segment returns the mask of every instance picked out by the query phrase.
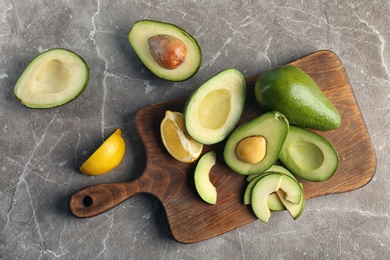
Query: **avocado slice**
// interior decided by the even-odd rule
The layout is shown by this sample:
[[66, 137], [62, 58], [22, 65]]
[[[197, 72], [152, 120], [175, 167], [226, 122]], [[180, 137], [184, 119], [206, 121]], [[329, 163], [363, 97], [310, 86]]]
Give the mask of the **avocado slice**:
[[67, 49], [55, 48], [43, 52], [34, 58], [28, 65], [17, 81], [14, 90], [15, 97], [25, 106], [31, 108], [51, 108], [63, 105], [75, 99], [83, 92], [87, 85], [89, 80], [89, 68], [86, 62], [76, 53]]
[[195, 39], [191, 35], [181, 28], [173, 24], [151, 20], [141, 20], [134, 23], [128, 34], [128, 38], [131, 46], [138, 57], [149, 70], [157, 76], [168, 81], [183, 81], [188, 79], [196, 73], [200, 67], [202, 58], [201, 48]]
[[238, 69], [230, 68], [220, 72], [209, 79], [205, 82], [190, 95], [186, 102], [183, 113], [186, 128], [189, 135], [198, 142], [205, 144], [214, 144], [219, 142], [226, 138], [232, 131], [240, 118], [244, 107], [246, 95], [246, 81], [244, 76]]
[[304, 191], [302, 183], [299, 183], [299, 186], [301, 191], [301, 195], [299, 203], [297, 204], [291, 202], [286, 199], [286, 195], [284, 191], [280, 189], [277, 191], [276, 192], [276, 193], [280, 200], [282, 204], [288, 211], [292, 217], [296, 220], [301, 216], [304, 210], [305, 202]]
[[269, 174], [258, 180], [254, 186], [252, 190], [251, 203], [252, 209], [257, 218], [258, 218], [265, 223], [268, 223], [269, 217], [270, 219], [271, 214], [270, 210], [268, 206], [268, 199], [269, 195], [277, 191], [280, 187], [282, 180], [282, 175], [278, 174]]
[[284, 205], [276, 192], [275, 192], [273, 193], [272, 193], [268, 196], [267, 203], [268, 208], [272, 211], [281, 211], [286, 209], [286, 207]]
[[200, 197], [206, 202], [210, 204], [216, 204], [217, 200], [217, 191], [215, 187], [210, 180], [209, 175], [211, 168], [215, 165], [216, 161], [216, 151], [209, 151], [202, 156], [198, 162], [194, 174], [194, 179], [195, 187]]
[[298, 67], [291, 65], [285, 65], [270, 70], [262, 74], [257, 80], [255, 84], [255, 96], [258, 103], [264, 111], [276, 110], [282, 113], [288, 118], [290, 125], [321, 130], [332, 130], [338, 128], [341, 123], [341, 117], [339, 112], [321, 90], [316, 83], [308, 74]]
[[337, 170], [339, 161], [338, 158], [338, 154], [335, 148], [322, 136], [309, 130], [297, 127], [290, 126], [287, 137], [285, 141], [279, 156], [280, 160], [284, 165], [287, 168], [294, 174], [304, 179], [311, 181], [318, 182], [326, 180], [332, 177]]
[[[246, 175], [262, 173], [271, 167], [276, 162], [288, 132], [289, 124], [287, 119], [282, 113], [275, 111], [265, 113], [254, 119], [238, 127], [229, 137], [224, 148], [224, 159], [227, 165], [234, 171], [240, 174]], [[243, 155], [240, 159], [237, 153], [237, 149], [242, 141], [248, 138], [253, 140], [258, 137], [263, 137], [266, 141], [264, 157], [259, 157], [258, 162], [253, 163], [252, 158], [248, 162]], [[249, 142], [244, 147], [248, 152], [249, 155], [251, 151], [256, 150], [259, 142]]]

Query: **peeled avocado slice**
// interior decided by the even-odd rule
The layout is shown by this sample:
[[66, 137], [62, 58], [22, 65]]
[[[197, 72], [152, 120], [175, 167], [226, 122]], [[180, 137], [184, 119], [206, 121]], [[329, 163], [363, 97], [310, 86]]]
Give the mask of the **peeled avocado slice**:
[[257, 181], [255, 186], [253, 187], [251, 201], [252, 208], [255, 214], [259, 219], [265, 223], [268, 223], [269, 217], [270, 219], [271, 214], [270, 210], [268, 206], [268, 196], [272, 193], [276, 192], [280, 187], [282, 180], [282, 176], [278, 174], [272, 174], [262, 177]]
[[[171, 81], [183, 81], [188, 79], [194, 75], [198, 70], [200, 66], [202, 58], [201, 50], [199, 45], [195, 39], [191, 35], [181, 28], [172, 24], [158, 21], [148, 20], [141, 20], [134, 23], [128, 34], [128, 38], [131, 46], [138, 57], [149, 70], [157, 76], [163, 79]], [[149, 39], [157, 36], [161, 39], [163, 38], [174, 39], [174, 41], [183, 43], [186, 48], [186, 52], [184, 61], [180, 65], [173, 69], [165, 68], [158, 63], [152, 53]], [[158, 44], [163, 42], [163, 40], [154, 40], [152, 45], [158, 46]]]
[[272, 211], [281, 211], [286, 209], [286, 208], [283, 204], [281, 200], [276, 192], [272, 193], [271, 193], [268, 198], [267, 201], [268, 208]]
[[77, 97], [83, 92], [87, 85], [89, 80], [89, 69], [87, 63], [77, 54], [69, 50], [63, 49], [51, 49], [40, 54], [33, 59], [28, 65], [16, 83], [14, 90], [15, 97], [25, 106], [31, 108], [51, 108], [63, 105], [71, 101]]
[[287, 168], [294, 174], [306, 180], [318, 182], [326, 180], [332, 177], [337, 170], [339, 161], [338, 158], [338, 154], [335, 148], [322, 136], [314, 132], [302, 128], [290, 126], [287, 137], [285, 141], [279, 156], [280, 160], [284, 165]]
[[233, 130], [241, 116], [244, 107], [246, 95], [246, 81], [244, 75], [236, 69], [231, 68], [220, 72], [209, 79], [205, 82], [196, 90], [190, 96], [187, 100], [184, 110], [184, 119], [186, 128], [190, 136], [197, 141], [204, 144], [215, 144], [225, 139]]
[[302, 183], [299, 183], [300, 188], [301, 192], [301, 195], [299, 203], [293, 203], [287, 200], [286, 198], [286, 194], [280, 189], [277, 191], [276, 192], [276, 193], [279, 198], [281, 202], [295, 220], [299, 218], [302, 214], [304, 209], [305, 202], [304, 191]]

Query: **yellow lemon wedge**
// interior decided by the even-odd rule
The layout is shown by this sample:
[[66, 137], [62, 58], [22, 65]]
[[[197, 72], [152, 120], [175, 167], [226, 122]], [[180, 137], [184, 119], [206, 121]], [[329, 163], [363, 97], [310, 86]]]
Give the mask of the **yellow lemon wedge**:
[[125, 152], [125, 142], [122, 136], [122, 131], [118, 128], [114, 133], [105, 140], [102, 144], [81, 166], [80, 170], [83, 174], [90, 175], [101, 175], [106, 173], [112, 170], [118, 166], [122, 160], [124, 156]]
[[163, 119], [160, 125], [160, 129], [162, 141], [165, 147], [169, 154], [177, 160], [182, 162], [189, 163], [194, 161], [199, 157], [201, 153], [204, 145], [196, 141], [188, 134], [185, 127], [182, 113], [178, 112], [174, 112], [167, 110]]

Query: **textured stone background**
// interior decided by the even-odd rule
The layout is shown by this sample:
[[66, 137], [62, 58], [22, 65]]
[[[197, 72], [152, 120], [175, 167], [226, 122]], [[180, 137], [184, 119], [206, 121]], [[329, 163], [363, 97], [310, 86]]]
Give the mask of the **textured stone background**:
[[[102, 0], [98, 1], [2, 0], [0, 4], [0, 155], [0, 259], [348, 259], [388, 259], [390, 255], [390, 181], [388, 177], [390, 86], [389, 80], [390, 40], [389, 4], [388, 0], [344, 1], [173, 1], [152, 1]], [[133, 122], [136, 111], [142, 107], [160, 101], [187, 95], [208, 77], [227, 67], [235, 67], [250, 76], [322, 49], [329, 49], [336, 53], [342, 60], [371, 137], [377, 156], [377, 169], [373, 180], [366, 186], [353, 192], [316, 198], [308, 201], [304, 215], [296, 222], [286, 212], [274, 214], [268, 226], [257, 221], [228, 233], [203, 242], [187, 245], [178, 243], [171, 237], [162, 206], [152, 197], [145, 195], [136, 196], [110, 211], [94, 218], [81, 220], [72, 216], [68, 209], [68, 199], [76, 190], [95, 183], [131, 180], [141, 174], [145, 163], [144, 152]], [[42, 51], [56, 47], [68, 48], [83, 56], [91, 68], [91, 78], [88, 88], [78, 99], [63, 107], [46, 110], [33, 110], [23, 107], [13, 96], [13, 89], [16, 81], [30, 60]], [[154, 77], [140, 62], [133, 52], [127, 40], [127, 34], [133, 22], [142, 19], [152, 19], [170, 22], [183, 27], [197, 39], [203, 51], [203, 63], [198, 73], [190, 80], [180, 83], [165, 82]], [[95, 178], [80, 174], [78, 168], [91, 152], [118, 127], [123, 129], [127, 147], [125, 158], [121, 165], [111, 173]]]

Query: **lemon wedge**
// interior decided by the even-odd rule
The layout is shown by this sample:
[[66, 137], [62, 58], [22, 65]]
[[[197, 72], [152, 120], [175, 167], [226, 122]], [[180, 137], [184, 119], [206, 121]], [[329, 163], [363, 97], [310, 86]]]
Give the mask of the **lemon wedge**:
[[119, 127], [113, 134], [106, 139], [103, 143], [81, 166], [80, 170], [83, 174], [90, 175], [101, 175], [106, 173], [112, 170], [118, 166], [122, 160], [124, 156], [125, 152], [125, 142], [122, 136], [122, 132]]
[[196, 141], [188, 134], [185, 127], [182, 113], [178, 112], [174, 112], [167, 110], [163, 119], [160, 125], [160, 130], [162, 141], [165, 147], [169, 154], [177, 160], [182, 162], [189, 163], [194, 161], [199, 158], [203, 148], [203, 144]]

